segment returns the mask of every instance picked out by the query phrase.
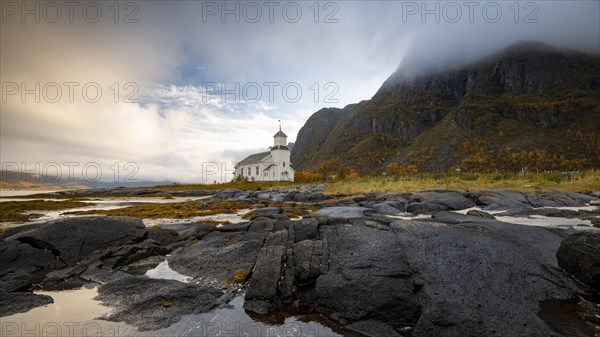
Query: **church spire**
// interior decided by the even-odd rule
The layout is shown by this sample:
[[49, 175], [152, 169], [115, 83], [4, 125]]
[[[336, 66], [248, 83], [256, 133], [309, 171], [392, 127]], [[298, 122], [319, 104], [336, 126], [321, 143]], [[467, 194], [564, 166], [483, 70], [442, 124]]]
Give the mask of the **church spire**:
[[281, 120], [278, 120], [279, 124], [279, 131], [281, 131]]

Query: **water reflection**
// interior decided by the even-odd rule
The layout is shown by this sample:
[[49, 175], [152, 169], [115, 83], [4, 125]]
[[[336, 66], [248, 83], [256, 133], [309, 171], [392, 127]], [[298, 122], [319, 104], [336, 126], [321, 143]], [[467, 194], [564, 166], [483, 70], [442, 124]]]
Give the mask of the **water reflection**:
[[[168, 328], [151, 331], [138, 331], [133, 327], [121, 322], [112, 322], [100, 319], [111, 312], [110, 308], [102, 305], [94, 298], [98, 293], [96, 288], [83, 289], [54, 292], [35, 292], [53, 297], [54, 303], [46, 306], [35, 308], [27, 312], [0, 318], [0, 336], [60, 336], [64, 337], [97, 336], [123, 337], [134, 336], [144, 337], [175, 336], [232, 336], [265, 337], [292, 336], [296, 337], [307, 336], [316, 336], [333, 337], [342, 335], [321, 323], [332, 324], [320, 316], [315, 314], [286, 317], [280, 316], [276, 322], [259, 322], [250, 317], [243, 309], [244, 297], [239, 295], [231, 301], [227, 308], [217, 309], [205, 314], [183, 316], [181, 320]], [[339, 332], [338, 327], [332, 327]]]
[[[553, 330], [565, 336], [572, 337], [594, 337], [594, 330], [600, 334], [600, 326], [592, 322], [589, 318], [593, 317], [600, 317], [600, 299], [591, 297], [578, 298], [562, 300], [548, 300], [540, 302], [540, 310], [538, 314]], [[596, 321], [600, 320], [596, 318]]]

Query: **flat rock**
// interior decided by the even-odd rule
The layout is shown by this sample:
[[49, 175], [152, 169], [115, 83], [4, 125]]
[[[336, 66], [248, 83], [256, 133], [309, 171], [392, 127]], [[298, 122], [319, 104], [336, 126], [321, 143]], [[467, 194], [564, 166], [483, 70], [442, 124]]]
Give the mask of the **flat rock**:
[[428, 191], [422, 191], [413, 194], [410, 199], [411, 203], [423, 203], [438, 204], [443, 206], [449, 210], [460, 210], [470, 208], [476, 205], [474, 202], [465, 197], [465, 193], [463, 192], [452, 190], [430, 190]]
[[113, 307], [116, 310], [104, 319], [117, 322], [124, 322], [133, 326], [141, 331], [154, 330], [167, 327], [179, 321], [183, 315], [205, 313], [224, 303], [223, 292], [215, 288], [185, 283], [173, 280], [155, 279], [139, 276], [129, 276], [101, 285], [98, 289], [99, 294], [95, 299], [102, 301], [106, 305]]
[[508, 210], [512, 211], [517, 210], [529, 209], [533, 208], [530, 202], [522, 192], [505, 189], [485, 189], [481, 190], [473, 191], [469, 194], [470, 197], [475, 199], [477, 205], [483, 206], [485, 210]]
[[213, 232], [194, 244], [183, 248], [177, 251], [168, 257], [169, 266], [174, 270], [182, 274], [197, 278], [209, 279], [221, 283], [233, 280], [235, 272], [240, 269], [249, 275], [256, 262], [257, 256], [266, 236], [266, 233], [246, 232]]
[[469, 223], [445, 224], [422, 221], [395, 221], [390, 225], [394, 230], [407, 258], [407, 262], [416, 275], [414, 279], [420, 290], [416, 293], [423, 311], [412, 333], [412, 337], [431, 336], [486, 336], [492, 334], [506, 336], [548, 336], [554, 333], [537, 315], [539, 301], [552, 298], [565, 299], [573, 297], [579, 286], [559, 269], [554, 255], [562, 239], [559, 235], [540, 227], [517, 225], [479, 218], [479, 221]]
[[48, 222], [37, 228], [19, 233], [9, 238], [27, 243], [37, 248], [50, 250], [62, 261], [70, 266], [91, 255], [100, 253], [108, 248], [138, 243], [146, 239], [147, 231], [142, 221], [138, 219], [129, 217], [86, 217], [66, 218]]
[[316, 216], [324, 216], [334, 218], [345, 218], [343, 219], [352, 218], [360, 218], [365, 217], [365, 212], [372, 210], [370, 208], [360, 207], [327, 207], [317, 210], [315, 213]]
[[45, 295], [35, 294], [27, 292], [14, 292], [8, 293], [0, 292], [0, 317], [4, 317], [19, 313], [26, 312], [34, 308], [50, 304], [54, 302], [52, 297]]
[[407, 208], [407, 212], [418, 214], [432, 214], [436, 212], [448, 210], [448, 207], [444, 205], [439, 203], [429, 202], [414, 202], [409, 204]]

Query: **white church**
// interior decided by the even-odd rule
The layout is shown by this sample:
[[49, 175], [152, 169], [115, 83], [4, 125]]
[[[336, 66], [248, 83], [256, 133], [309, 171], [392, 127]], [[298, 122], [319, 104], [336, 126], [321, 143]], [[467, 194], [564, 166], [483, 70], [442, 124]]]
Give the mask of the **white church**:
[[287, 145], [287, 135], [282, 132], [280, 126], [279, 130], [274, 136], [274, 146], [270, 148], [270, 151], [258, 153], [250, 155], [235, 165], [235, 177], [241, 177], [257, 181], [294, 181], [294, 171], [291, 166], [290, 159], [290, 150]]

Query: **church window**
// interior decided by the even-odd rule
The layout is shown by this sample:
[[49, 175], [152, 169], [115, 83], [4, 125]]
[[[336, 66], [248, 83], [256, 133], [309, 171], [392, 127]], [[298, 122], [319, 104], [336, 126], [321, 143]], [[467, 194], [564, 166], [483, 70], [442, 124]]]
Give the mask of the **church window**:
[[259, 166], [256, 166], [256, 175], [259, 175]]
[[251, 176], [251, 169], [249, 166], [247, 172], [248, 170], [248, 176]]

